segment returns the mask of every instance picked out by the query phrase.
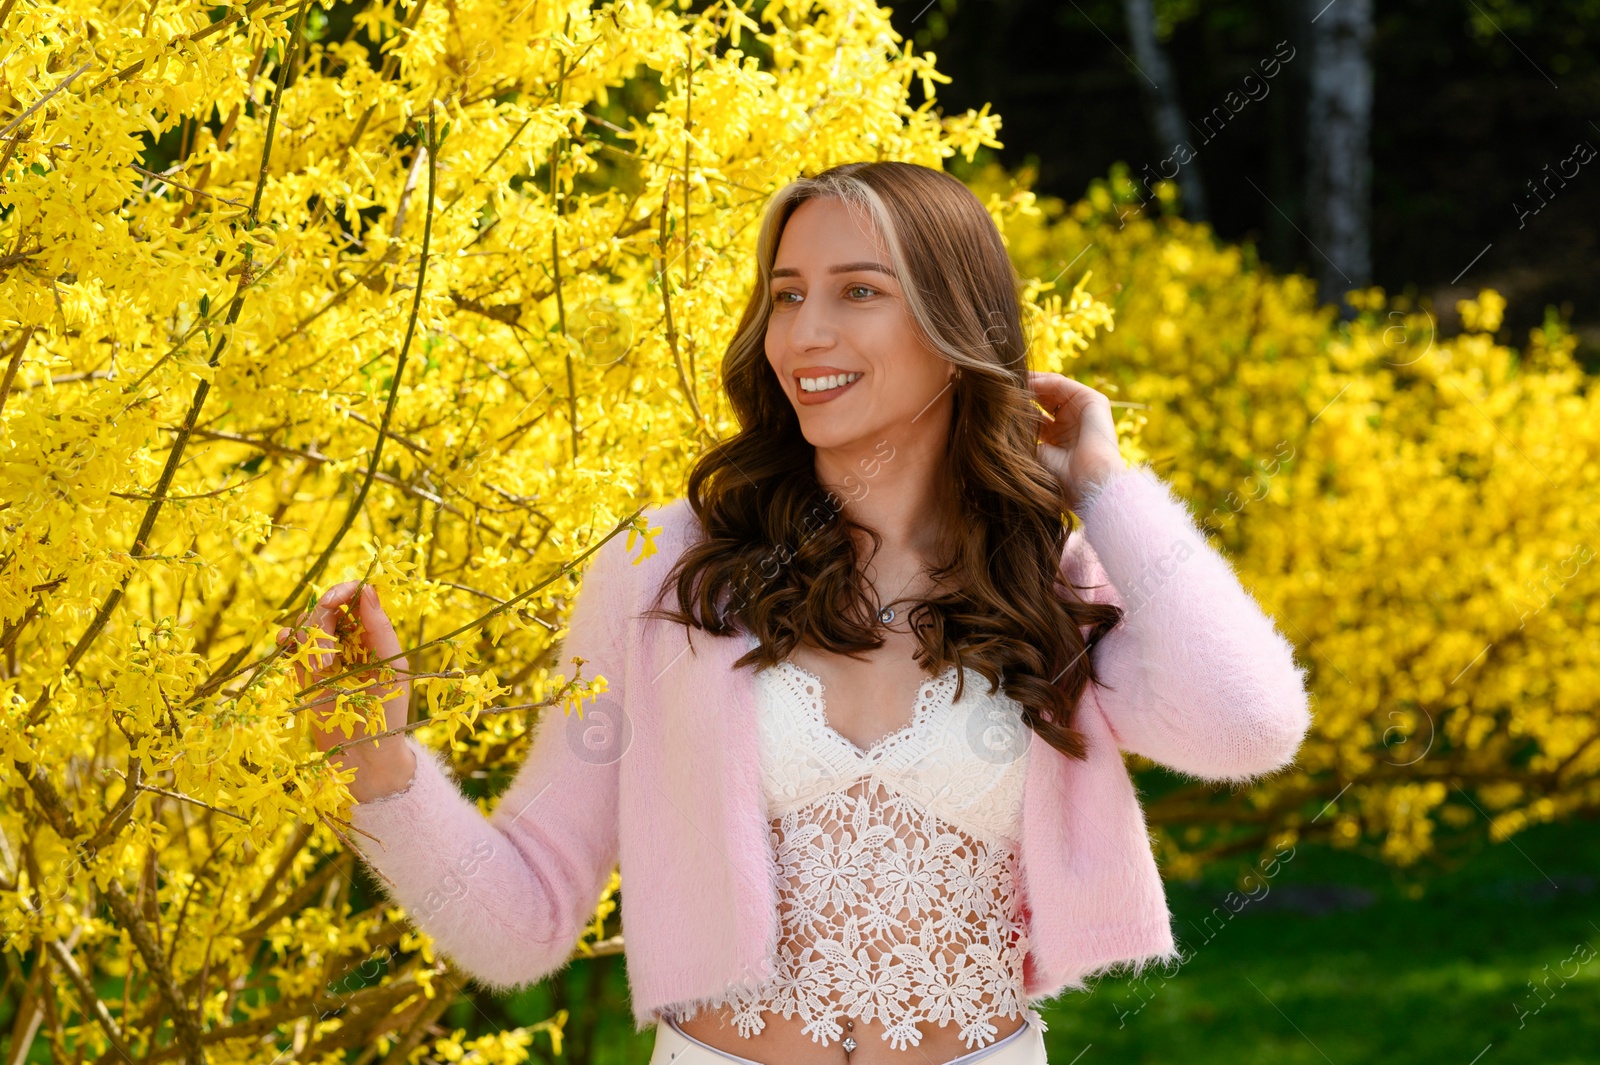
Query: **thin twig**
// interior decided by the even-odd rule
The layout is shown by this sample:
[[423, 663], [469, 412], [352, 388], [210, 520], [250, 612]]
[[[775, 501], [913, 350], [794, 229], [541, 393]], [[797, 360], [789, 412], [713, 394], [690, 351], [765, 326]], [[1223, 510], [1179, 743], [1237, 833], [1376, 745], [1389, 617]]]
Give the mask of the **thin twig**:
[[[552, 281], [556, 300], [556, 311], [559, 336], [568, 337], [561, 269], [562, 258], [559, 237], [562, 211], [559, 178], [562, 138], [555, 138], [552, 143], [549, 165], [550, 195], [553, 211], [551, 238]], [[578, 460], [581, 437], [576, 392], [575, 370], [570, 342], [562, 346], [568, 389], [570, 460], [575, 467]], [[559, 54], [558, 73], [556, 81], [556, 107], [560, 106], [567, 74], [566, 61], [567, 57], [564, 52]], [[570, 14], [563, 28], [563, 36], [570, 31]]]
[[663, 182], [662, 203], [656, 259], [656, 280], [662, 295], [665, 329], [665, 338], [672, 353], [681, 388], [690, 406], [699, 432], [706, 433], [707, 429], [695, 389], [686, 371], [678, 341], [678, 333], [673, 317], [669, 290], [668, 265], [665, 259], [667, 221], [670, 211], [670, 180]]
[[51, 99], [66, 88], [89, 67], [92, 60], [87, 60], [75, 71], [66, 77], [30, 107], [0, 131], [0, 137], [8, 136], [23, 122], [36, 111], [45, 105]]
[[[186, 494], [168, 494], [166, 498], [170, 500], [187, 500], [213, 497], [245, 486], [252, 482], [268, 475], [268, 471], [264, 471], [235, 484], [228, 484], [213, 490], [205, 492]], [[155, 495], [148, 493], [109, 492], [113, 496], [129, 499], [153, 499]]]
[[92, 985], [70, 952], [59, 939], [52, 939], [46, 947], [56, 962], [66, 973], [77, 991], [82, 1012], [92, 1016], [105, 1033], [112, 1045], [131, 1061], [125, 1039], [104, 1001], [100, 999]]
[[[250, 819], [246, 816], [205, 802], [182, 793], [157, 786], [143, 783], [134, 783], [133, 790], [150, 792], [160, 794], [186, 802], [250, 823]], [[122, 772], [113, 768], [111, 772], [123, 777]]]
[[247, 207], [242, 202], [213, 194], [175, 181], [166, 175], [153, 172], [130, 162], [131, 168], [144, 175], [186, 192], [216, 200], [240, 208]]
[[287, 610], [297, 601], [304, 590], [320, 577], [338, 546], [351, 527], [362, 508], [374, 479], [388, 433], [420, 311], [429, 259], [436, 193], [436, 165], [438, 150], [436, 135], [434, 102], [430, 99], [428, 114], [428, 195], [417, 280], [405, 334], [398, 356], [381, 425], [365, 476], [340, 526], [315, 562], [280, 604], [279, 610]]
[[24, 351], [33, 334], [37, 330], [38, 326], [27, 326], [22, 330], [22, 334], [15, 342], [10, 354], [3, 381], [0, 381], [0, 412], [2, 412], [21, 362]]

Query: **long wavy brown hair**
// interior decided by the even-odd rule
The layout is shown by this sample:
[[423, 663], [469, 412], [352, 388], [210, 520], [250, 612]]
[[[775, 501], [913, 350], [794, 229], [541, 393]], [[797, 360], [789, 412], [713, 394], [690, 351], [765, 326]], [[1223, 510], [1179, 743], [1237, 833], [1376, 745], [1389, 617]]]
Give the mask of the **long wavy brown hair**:
[[1088, 649], [1122, 618], [1118, 606], [1083, 601], [1058, 567], [1073, 521], [1055, 475], [1037, 457], [1038, 414], [1026, 379], [1028, 346], [1018, 277], [993, 220], [975, 195], [958, 180], [934, 168], [894, 161], [842, 164], [787, 184], [768, 204], [757, 241], [758, 278], [722, 363], [724, 388], [741, 429], [697, 458], [688, 479], [688, 499], [705, 535], [685, 549], [663, 581], [657, 600], [675, 583], [678, 608], [645, 613], [721, 636], [747, 631], [761, 642], [735, 665], [776, 666], [804, 639], [824, 651], [853, 656], [882, 647], [874, 601], [863, 588], [857, 546], [864, 537], [881, 547], [879, 534], [849, 519], [840, 500], [817, 482], [813, 448], [765, 354], [773, 265], [784, 226], [799, 203], [829, 196], [865, 212], [890, 258], [914, 322], [928, 346], [958, 366], [942, 493], [949, 511], [937, 516], [949, 547], [929, 576], [943, 593], [915, 602], [907, 618], [920, 647], [915, 658], [932, 677], [956, 664], [959, 700], [970, 667], [1021, 705], [1026, 725], [1067, 756], [1083, 759], [1087, 749], [1073, 717], [1084, 688], [1095, 677]]

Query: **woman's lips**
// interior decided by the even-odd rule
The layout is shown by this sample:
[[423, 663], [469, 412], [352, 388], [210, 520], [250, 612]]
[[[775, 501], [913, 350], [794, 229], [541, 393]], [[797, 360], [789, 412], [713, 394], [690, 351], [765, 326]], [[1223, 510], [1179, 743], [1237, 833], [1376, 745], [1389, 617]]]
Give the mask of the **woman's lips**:
[[841, 396], [853, 388], [864, 378], [864, 374], [847, 384], [824, 391], [809, 392], [800, 387], [797, 378], [797, 394], [798, 402], [802, 405], [817, 405], [829, 402]]

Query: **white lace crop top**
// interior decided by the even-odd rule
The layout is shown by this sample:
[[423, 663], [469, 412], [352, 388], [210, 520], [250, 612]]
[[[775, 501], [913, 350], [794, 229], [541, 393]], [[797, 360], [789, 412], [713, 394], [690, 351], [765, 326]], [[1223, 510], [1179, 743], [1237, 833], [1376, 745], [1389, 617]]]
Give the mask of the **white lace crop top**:
[[764, 785], [779, 898], [779, 948], [774, 978], [730, 986], [719, 999], [665, 1010], [679, 1022], [704, 1009], [730, 1008], [741, 1036], [750, 1037], [765, 1028], [764, 1011], [803, 1019], [810, 1038], [826, 1046], [844, 1036], [843, 1018], [882, 1022], [890, 1046], [899, 1051], [921, 1042], [922, 1026], [955, 1023], [969, 1049], [995, 1041], [997, 1016], [1038, 1018], [1023, 995], [1023, 960], [1029, 946], [1021, 910], [1018, 852], [1027, 757], [1032, 737], [1015, 702], [970, 669], [958, 703], [956, 667], [922, 683], [909, 724], [862, 751], [827, 724], [822, 680], [791, 661], [756, 673]]

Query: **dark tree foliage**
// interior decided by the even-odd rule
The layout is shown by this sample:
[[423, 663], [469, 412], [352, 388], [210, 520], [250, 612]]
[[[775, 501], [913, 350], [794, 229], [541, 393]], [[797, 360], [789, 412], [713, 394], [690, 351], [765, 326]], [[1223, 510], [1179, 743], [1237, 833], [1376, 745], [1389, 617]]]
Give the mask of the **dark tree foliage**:
[[[1552, 308], [1572, 316], [1592, 369], [1600, 358], [1600, 271], [1593, 268], [1600, 239], [1600, 158], [1578, 165], [1579, 145], [1600, 146], [1600, 0], [1483, 0], [1457, 3], [1387, 0], [1375, 6], [1371, 237], [1373, 281], [1394, 293], [1411, 288], [1431, 299], [1445, 329], [1452, 327], [1455, 300], [1492, 285], [1509, 299], [1505, 337], [1518, 340]], [[1171, 154], [1153, 132], [1121, 0], [918, 0], [895, 8], [895, 27], [919, 48], [933, 51], [953, 83], [938, 86], [939, 105], [947, 114], [988, 103], [1004, 117], [1002, 163], [1038, 162], [1038, 191], [1072, 200], [1121, 160], [1134, 178]], [[1272, 266], [1316, 275], [1320, 259], [1308, 236], [1305, 145], [1309, 26], [1328, 0], [1154, 0], [1158, 35], [1175, 72], [1209, 200], [1209, 218], [1222, 239], [1254, 241]], [[1225, 124], [1201, 125], [1286, 40], [1297, 54]]]

